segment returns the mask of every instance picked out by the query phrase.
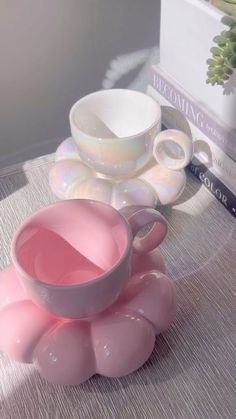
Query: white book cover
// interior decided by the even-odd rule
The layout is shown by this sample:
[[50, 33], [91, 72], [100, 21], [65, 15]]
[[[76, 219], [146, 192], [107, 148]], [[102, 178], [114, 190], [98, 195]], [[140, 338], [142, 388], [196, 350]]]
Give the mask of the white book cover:
[[202, 104], [217, 118], [230, 127], [236, 129], [236, 70], [224, 86], [214, 85], [206, 84], [208, 66], [207, 59], [212, 57], [210, 50], [214, 43], [213, 38], [227, 28], [221, 21], [224, 13], [204, 0], [183, 0], [179, 1], [169, 0], [163, 0], [161, 6], [160, 52], [160, 67], [177, 83], [186, 91], [190, 93], [195, 100]]

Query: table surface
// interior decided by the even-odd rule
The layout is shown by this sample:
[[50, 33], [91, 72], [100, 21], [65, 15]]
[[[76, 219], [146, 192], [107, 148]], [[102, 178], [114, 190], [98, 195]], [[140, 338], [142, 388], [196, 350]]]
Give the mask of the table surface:
[[[145, 366], [135, 373], [120, 379], [110, 379], [99, 376], [94, 377], [79, 387], [69, 387], [53, 386], [45, 382], [31, 365], [24, 365], [11, 361], [1, 353], [0, 358], [0, 418], [39, 419], [80, 418], [84, 419], [115, 418], [169, 419], [174, 418], [189, 419], [193, 418], [214, 419], [221, 418], [236, 419], [236, 317], [235, 313], [236, 239], [236, 225], [235, 220], [196, 179], [188, 175], [187, 187], [179, 201], [172, 206], [164, 207], [160, 209], [169, 222], [169, 235], [160, 248], [166, 262], [169, 276], [177, 283], [178, 309], [176, 320], [167, 332], [157, 338], [154, 352]], [[56, 200], [48, 187], [48, 173], [54, 158], [50, 155], [0, 171], [0, 269], [9, 264], [9, 248], [12, 235], [16, 227], [33, 211]]]

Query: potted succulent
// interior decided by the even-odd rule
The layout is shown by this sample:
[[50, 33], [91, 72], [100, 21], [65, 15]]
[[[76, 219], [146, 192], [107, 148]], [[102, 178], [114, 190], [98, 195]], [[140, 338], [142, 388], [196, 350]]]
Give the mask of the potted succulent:
[[163, 0], [161, 6], [160, 51], [160, 68], [173, 85], [180, 86], [182, 90], [191, 96], [196, 104], [200, 105], [205, 112], [210, 114], [223, 124], [231, 129], [236, 129], [236, 121], [235, 117], [236, 103], [235, 89], [236, 85], [235, 56], [236, 52], [235, 48], [236, 42], [235, 34], [236, 28], [235, 15], [236, 0], [225, 1], [221, 0], [206, 1], [202, 0], [181, 0], [181, 2], [174, 2], [170, 0]]
[[208, 67], [207, 78], [207, 82], [213, 85], [217, 84], [220, 85], [224, 85], [226, 81], [230, 79], [236, 67], [236, 0], [212, 0], [211, 3], [221, 10], [227, 13], [230, 16], [224, 16], [222, 19], [222, 23], [228, 28], [224, 30], [212, 40], [217, 44], [211, 48], [212, 57], [207, 60]]
[[211, 5], [212, 4], [224, 12], [228, 14], [233, 15], [236, 13], [236, 0], [210, 0]]

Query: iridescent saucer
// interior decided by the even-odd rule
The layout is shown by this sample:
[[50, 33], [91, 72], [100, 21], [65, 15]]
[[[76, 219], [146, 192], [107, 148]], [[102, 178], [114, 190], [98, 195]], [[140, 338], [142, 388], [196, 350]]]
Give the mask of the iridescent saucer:
[[55, 159], [55, 163], [50, 172], [49, 177], [50, 186], [55, 195], [60, 199], [71, 199], [75, 198], [92, 199], [110, 204], [118, 210], [127, 205], [144, 205], [155, 208], [157, 206], [171, 204], [179, 198], [185, 188], [186, 182], [186, 175], [184, 169], [176, 170], [171, 170], [158, 164], [154, 159], [147, 165], [133, 178], [117, 179], [108, 178], [93, 170], [88, 165], [81, 161], [78, 151], [77, 146], [71, 137], [63, 141], [56, 150]]

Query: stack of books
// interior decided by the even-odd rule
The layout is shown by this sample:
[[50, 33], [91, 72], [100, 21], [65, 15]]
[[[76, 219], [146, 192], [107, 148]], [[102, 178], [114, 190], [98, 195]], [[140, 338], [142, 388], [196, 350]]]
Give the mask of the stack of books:
[[160, 65], [152, 66], [151, 73], [150, 82], [147, 88], [147, 93], [160, 103], [162, 110], [162, 122], [164, 127], [178, 129], [183, 131], [192, 137], [194, 142], [194, 157], [188, 168], [230, 212], [236, 218], [236, 131], [227, 127], [212, 115], [196, 100], [185, 91], [168, 75], [163, 70]]
[[191, 136], [194, 142], [194, 158], [189, 166], [190, 170], [229, 211], [236, 218], [236, 70], [224, 86], [212, 86], [206, 83], [207, 75], [207, 60], [211, 55], [210, 49], [214, 44], [213, 38], [225, 30], [225, 26], [222, 22], [223, 12], [212, 6], [209, 2], [201, 0], [184, 0], [177, 2], [170, 0], [164, 0], [161, 6], [160, 57], [159, 64], [152, 67], [147, 92], [160, 103], [162, 110], [162, 122], [165, 127], [179, 129]]

